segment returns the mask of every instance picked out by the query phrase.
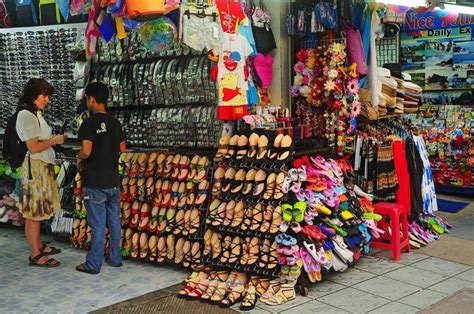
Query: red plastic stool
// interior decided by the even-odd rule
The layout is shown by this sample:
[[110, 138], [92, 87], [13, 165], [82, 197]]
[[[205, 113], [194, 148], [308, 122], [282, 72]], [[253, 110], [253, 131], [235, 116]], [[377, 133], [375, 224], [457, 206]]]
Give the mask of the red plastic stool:
[[[382, 215], [383, 219], [377, 223], [377, 227], [383, 230], [388, 230], [387, 226], [389, 223], [391, 230], [391, 235], [387, 232], [381, 235], [379, 239], [374, 239], [370, 246], [372, 247], [386, 249], [392, 251], [392, 256], [393, 260], [398, 261], [400, 258], [401, 250], [405, 248], [405, 249], [408, 254], [411, 250], [410, 249], [408, 227], [408, 215], [405, 209], [404, 205], [395, 203], [381, 202], [374, 205], [375, 209], [375, 213]], [[400, 239], [400, 223], [402, 226], [402, 236]], [[387, 222], [387, 218], [390, 218], [390, 223]]]

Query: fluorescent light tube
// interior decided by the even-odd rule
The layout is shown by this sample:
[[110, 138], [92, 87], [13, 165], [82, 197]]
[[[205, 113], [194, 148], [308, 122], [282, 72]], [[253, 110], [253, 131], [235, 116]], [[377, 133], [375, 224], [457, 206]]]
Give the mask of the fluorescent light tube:
[[444, 6], [445, 10], [457, 13], [465, 14], [474, 15], [474, 7], [466, 6], [462, 5], [444, 4]]
[[417, 7], [421, 6], [425, 7], [427, 6], [427, 2], [424, 0], [376, 0], [376, 2], [388, 4], [405, 6], [410, 7]]

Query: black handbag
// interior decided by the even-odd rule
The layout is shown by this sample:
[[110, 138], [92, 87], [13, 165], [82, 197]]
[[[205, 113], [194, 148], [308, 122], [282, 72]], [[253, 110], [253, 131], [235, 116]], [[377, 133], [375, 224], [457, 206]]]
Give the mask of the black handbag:
[[264, 27], [259, 27], [252, 25], [252, 30], [254, 38], [256, 45], [257, 51], [263, 54], [266, 54], [270, 52], [277, 47], [276, 44], [274, 36], [271, 28], [269, 24], [265, 22]]

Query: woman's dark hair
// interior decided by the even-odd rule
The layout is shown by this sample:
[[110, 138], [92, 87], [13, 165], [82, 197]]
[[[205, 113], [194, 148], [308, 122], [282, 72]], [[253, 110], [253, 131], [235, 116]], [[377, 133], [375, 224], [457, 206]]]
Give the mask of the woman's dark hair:
[[23, 93], [20, 99], [20, 105], [27, 104], [31, 104], [35, 101], [37, 97], [41, 95], [48, 96], [52, 96], [54, 92], [54, 87], [48, 82], [44, 79], [38, 78], [33, 78], [28, 81], [24, 88]]
[[94, 82], [89, 84], [88, 84], [85, 90], [85, 95], [88, 97], [94, 97], [97, 103], [100, 104], [107, 105], [107, 100], [109, 96], [109, 90], [107, 86], [104, 83], [100, 82]]

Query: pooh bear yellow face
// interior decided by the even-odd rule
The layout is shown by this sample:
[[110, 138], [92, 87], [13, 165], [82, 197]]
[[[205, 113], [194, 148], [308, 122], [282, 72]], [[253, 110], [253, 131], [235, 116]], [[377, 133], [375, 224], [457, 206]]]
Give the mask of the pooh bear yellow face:
[[238, 85], [239, 78], [238, 74], [233, 73], [229, 73], [224, 75], [221, 79], [219, 83], [219, 97], [224, 105], [242, 105], [247, 103], [246, 98], [246, 91], [239, 88]]

